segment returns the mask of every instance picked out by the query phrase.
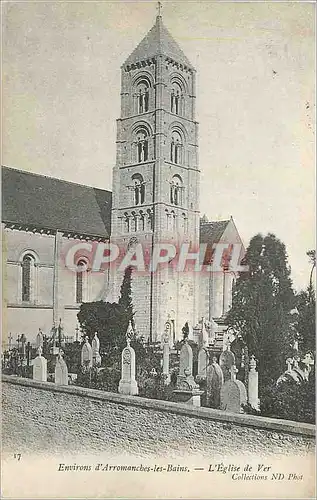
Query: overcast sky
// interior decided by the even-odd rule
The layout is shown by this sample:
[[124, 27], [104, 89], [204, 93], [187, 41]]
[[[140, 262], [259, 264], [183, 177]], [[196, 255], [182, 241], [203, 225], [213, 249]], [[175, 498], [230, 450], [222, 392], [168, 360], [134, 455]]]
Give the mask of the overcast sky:
[[[184, 2], [165, 1], [163, 5], [163, 22], [197, 70], [197, 118], [200, 124], [201, 210], [212, 220], [226, 219], [232, 215], [246, 246], [253, 234], [273, 232], [286, 244], [295, 288], [307, 287], [310, 268], [305, 252], [315, 246], [314, 211], [314, 135], [315, 117], [314, 84], [315, 63], [314, 32], [315, 5], [311, 3], [266, 3]], [[13, 167], [111, 190], [112, 169], [115, 161], [116, 120], [120, 109], [120, 66], [154, 24], [156, 13], [156, 2], [8, 2], [3, 8], [3, 104], [3, 164]]]

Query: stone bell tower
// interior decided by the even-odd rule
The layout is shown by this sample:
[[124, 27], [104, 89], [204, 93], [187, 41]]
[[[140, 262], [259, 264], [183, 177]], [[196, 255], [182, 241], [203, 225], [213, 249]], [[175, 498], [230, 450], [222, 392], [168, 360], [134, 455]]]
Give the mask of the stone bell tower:
[[[111, 241], [124, 249], [140, 243], [152, 251], [154, 244], [166, 242], [178, 245], [183, 241], [191, 243], [191, 248], [197, 247], [199, 242], [199, 180], [198, 157], [198, 125], [195, 119], [195, 70], [163, 24], [159, 14], [153, 27], [123, 64], [121, 70], [121, 115], [117, 122], [117, 156], [113, 174], [112, 230]], [[197, 277], [189, 273], [179, 273], [170, 265], [155, 272], [141, 273], [134, 271], [132, 275], [133, 299], [136, 329], [152, 341], [158, 341], [162, 337], [165, 322], [170, 319], [173, 341], [181, 337], [181, 329], [188, 320], [192, 325], [198, 320], [197, 287]], [[114, 290], [117, 297], [124, 273], [117, 272], [114, 279]]]

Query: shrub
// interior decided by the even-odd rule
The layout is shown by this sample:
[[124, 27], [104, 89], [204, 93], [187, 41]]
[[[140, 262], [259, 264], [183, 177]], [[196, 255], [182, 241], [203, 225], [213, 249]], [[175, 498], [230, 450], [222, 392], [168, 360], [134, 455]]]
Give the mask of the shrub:
[[260, 412], [262, 416], [287, 419], [302, 422], [311, 423], [315, 423], [315, 377], [311, 372], [309, 380], [298, 384], [292, 381], [281, 382], [278, 386], [276, 384], [272, 384], [262, 389], [260, 394], [261, 408]]

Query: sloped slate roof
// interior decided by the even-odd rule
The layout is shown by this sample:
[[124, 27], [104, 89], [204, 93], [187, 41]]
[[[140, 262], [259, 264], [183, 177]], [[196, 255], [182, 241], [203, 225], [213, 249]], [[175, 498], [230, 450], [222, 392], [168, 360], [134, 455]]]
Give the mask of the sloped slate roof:
[[221, 221], [202, 222], [202, 220], [200, 224], [200, 243], [206, 243], [210, 245], [218, 242], [227, 226], [230, 220], [225, 220]]
[[123, 65], [130, 65], [139, 61], [145, 60], [161, 54], [169, 57], [177, 62], [181, 63], [193, 69], [192, 65], [176, 42], [172, 37], [167, 29], [163, 24], [161, 16], [157, 16], [155, 24], [127, 59]]
[[110, 237], [111, 209], [112, 192], [107, 191], [62, 180], [6, 167], [2, 167], [2, 221], [20, 224], [27, 224], [48, 229], [73, 232], [83, 235]]

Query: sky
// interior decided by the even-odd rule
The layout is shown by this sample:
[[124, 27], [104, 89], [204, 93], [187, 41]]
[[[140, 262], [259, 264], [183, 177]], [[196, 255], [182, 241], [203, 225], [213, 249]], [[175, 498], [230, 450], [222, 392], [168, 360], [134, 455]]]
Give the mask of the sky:
[[[305, 288], [309, 282], [310, 265], [305, 252], [315, 247], [315, 4], [311, 3], [273, 2], [163, 2], [163, 22], [197, 70], [197, 119], [199, 123], [199, 151], [201, 175], [200, 210], [211, 220], [227, 219], [232, 215], [245, 246], [256, 233], [274, 233], [286, 246], [295, 289]], [[157, 2], [92, 2], [23, 2], [3, 2], [3, 58], [2, 165], [111, 190], [112, 171], [115, 161], [116, 120], [120, 112], [120, 66], [153, 25], [157, 14]]]

